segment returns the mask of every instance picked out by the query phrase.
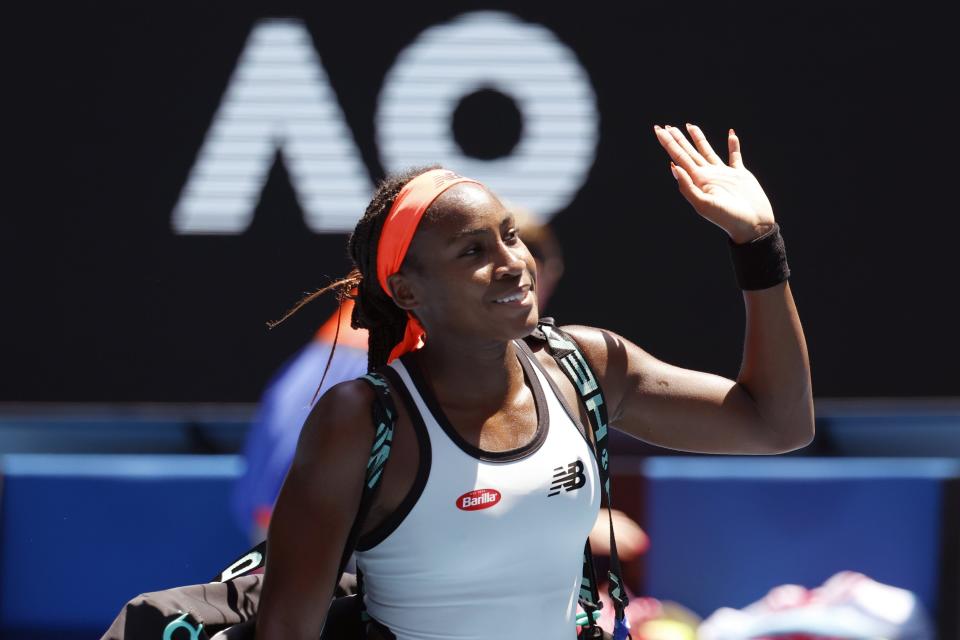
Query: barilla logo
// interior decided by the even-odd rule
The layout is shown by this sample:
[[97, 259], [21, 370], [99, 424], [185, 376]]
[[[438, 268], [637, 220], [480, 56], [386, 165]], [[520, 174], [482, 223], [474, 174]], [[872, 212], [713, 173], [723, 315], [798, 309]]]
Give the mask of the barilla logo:
[[459, 509], [466, 511], [471, 511], [489, 508], [500, 502], [501, 496], [499, 491], [492, 489], [479, 489], [463, 494], [457, 499], [456, 504]]

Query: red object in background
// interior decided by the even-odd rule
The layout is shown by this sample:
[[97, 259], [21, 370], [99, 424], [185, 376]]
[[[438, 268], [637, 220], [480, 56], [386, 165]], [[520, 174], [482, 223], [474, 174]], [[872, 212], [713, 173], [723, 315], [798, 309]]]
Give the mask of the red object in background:
[[272, 508], [268, 506], [260, 506], [256, 508], [254, 515], [254, 520], [257, 527], [264, 531], [267, 529], [272, 515]]

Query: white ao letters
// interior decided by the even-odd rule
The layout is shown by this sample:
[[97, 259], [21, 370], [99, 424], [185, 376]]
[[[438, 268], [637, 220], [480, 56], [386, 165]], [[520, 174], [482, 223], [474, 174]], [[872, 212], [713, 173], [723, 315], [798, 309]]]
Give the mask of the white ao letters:
[[[545, 27], [521, 21], [509, 13], [482, 11], [463, 14], [449, 22], [428, 28], [400, 54], [384, 81], [376, 112], [376, 139], [384, 168], [389, 171], [437, 162], [484, 182], [503, 197], [531, 208], [546, 220], [569, 203], [581, 187], [594, 160], [599, 126], [595, 96], [588, 78], [572, 51]], [[309, 228], [318, 233], [350, 232], [367, 205], [373, 186], [306, 26], [296, 19], [266, 19], [255, 24], [171, 217], [174, 231], [181, 234], [238, 234], [247, 229], [278, 151], [283, 159]], [[481, 88], [492, 88], [514, 99], [524, 120], [521, 138], [509, 155], [489, 161], [465, 155], [453, 138], [451, 119], [459, 99]]]

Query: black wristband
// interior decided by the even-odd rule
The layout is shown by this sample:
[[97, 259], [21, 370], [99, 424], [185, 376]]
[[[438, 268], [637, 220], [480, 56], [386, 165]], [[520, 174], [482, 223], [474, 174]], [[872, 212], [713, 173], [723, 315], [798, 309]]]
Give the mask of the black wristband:
[[786, 259], [784, 244], [778, 224], [774, 223], [773, 227], [758, 238], [743, 244], [737, 244], [729, 240], [730, 252], [738, 284], [742, 290], [758, 290], [772, 287], [788, 279], [791, 273]]

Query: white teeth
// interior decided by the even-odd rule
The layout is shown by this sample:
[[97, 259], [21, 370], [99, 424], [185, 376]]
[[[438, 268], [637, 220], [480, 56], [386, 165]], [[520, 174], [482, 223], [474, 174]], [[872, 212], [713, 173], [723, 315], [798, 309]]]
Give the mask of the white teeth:
[[526, 292], [521, 292], [516, 294], [503, 298], [495, 300], [495, 302], [499, 303], [503, 303], [521, 300], [526, 296]]

